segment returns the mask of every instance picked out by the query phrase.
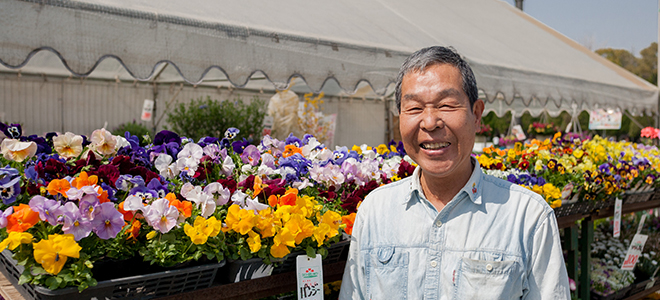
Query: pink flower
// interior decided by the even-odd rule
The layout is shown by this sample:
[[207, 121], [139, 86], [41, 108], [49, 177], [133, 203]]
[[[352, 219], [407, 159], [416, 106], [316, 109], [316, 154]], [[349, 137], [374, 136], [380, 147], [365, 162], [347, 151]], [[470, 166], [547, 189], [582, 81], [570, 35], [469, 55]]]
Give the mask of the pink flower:
[[145, 216], [147, 223], [151, 226], [156, 230], [162, 233], [166, 233], [170, 231], [174, 226], [176, 226], [179, 213], [177, 208], [169, 205], [169, 200], [162, 198], [161, 199], [155, 200], [146, 210]]
[[641, 137], [648, 138], [658, 138], [660, 133], [660, 129], [658, 129], [651, 127], [646, 127], [641, 130]]

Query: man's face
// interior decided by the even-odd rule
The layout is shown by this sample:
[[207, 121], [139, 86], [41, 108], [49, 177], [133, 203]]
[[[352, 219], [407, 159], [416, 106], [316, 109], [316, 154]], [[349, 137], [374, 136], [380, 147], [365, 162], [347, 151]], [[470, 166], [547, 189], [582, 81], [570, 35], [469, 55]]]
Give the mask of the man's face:
[[401, 98], [400, 129], [404, 146], [407, 153], [423, 169], [423, 176], [429, 176], [439, 179], [451, 176], [464, 176], [471, 173], [472, 169], [469, 157], [473, 148], [475, 135], [484, 107], [483, 101], [478, 100], [471, 109], [468, 97], [462, 87], [462, 78], [458, 68], [448, 64], [436, 64], [428, 67], [421, 72], [411, 72], [404, 76], [401, 87]]

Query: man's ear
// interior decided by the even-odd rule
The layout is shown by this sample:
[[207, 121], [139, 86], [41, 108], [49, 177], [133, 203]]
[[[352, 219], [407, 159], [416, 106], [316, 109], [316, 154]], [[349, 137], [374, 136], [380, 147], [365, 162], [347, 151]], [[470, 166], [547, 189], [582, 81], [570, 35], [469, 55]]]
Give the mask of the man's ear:
[[472, 110], [475, 117], [477, 123], [475, 124], [479, 125], [481, 121], [482, 115], [485, 108], [485, 105], [483, 101], [484, 100], [478, 99], [477, 100], [473, 105]]

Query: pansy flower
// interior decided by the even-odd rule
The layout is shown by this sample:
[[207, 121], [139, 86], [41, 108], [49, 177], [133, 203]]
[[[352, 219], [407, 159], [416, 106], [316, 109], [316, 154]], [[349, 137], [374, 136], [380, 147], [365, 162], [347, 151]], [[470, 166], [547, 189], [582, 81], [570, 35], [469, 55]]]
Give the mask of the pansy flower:
[[56, 275], [61, 271], [68, 258], [68, 257], [77, 258], [79, 257], [79, 253], [82, 248], [75, 241], [73, 235], [68, 234], [60, 235], [49, 235], [48, 239], [44, 239], [34, 244], [34, 258], [48, 273]]

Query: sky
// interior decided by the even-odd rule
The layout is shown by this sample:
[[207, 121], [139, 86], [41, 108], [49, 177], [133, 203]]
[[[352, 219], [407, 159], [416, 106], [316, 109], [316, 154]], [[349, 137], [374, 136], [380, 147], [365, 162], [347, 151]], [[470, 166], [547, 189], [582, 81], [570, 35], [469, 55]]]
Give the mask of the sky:
[[[624, 49], [630, 51], [635, 55], [639, 57], [639, 51], [647, 47], [653, 42], [658, 42], [658, 0], [523, 0], [523, 11], [531, 16], [556, 30], [592, 50], [607, 48]], [[510, 4], [515, 6], [515, 0], [504, 0]]]

